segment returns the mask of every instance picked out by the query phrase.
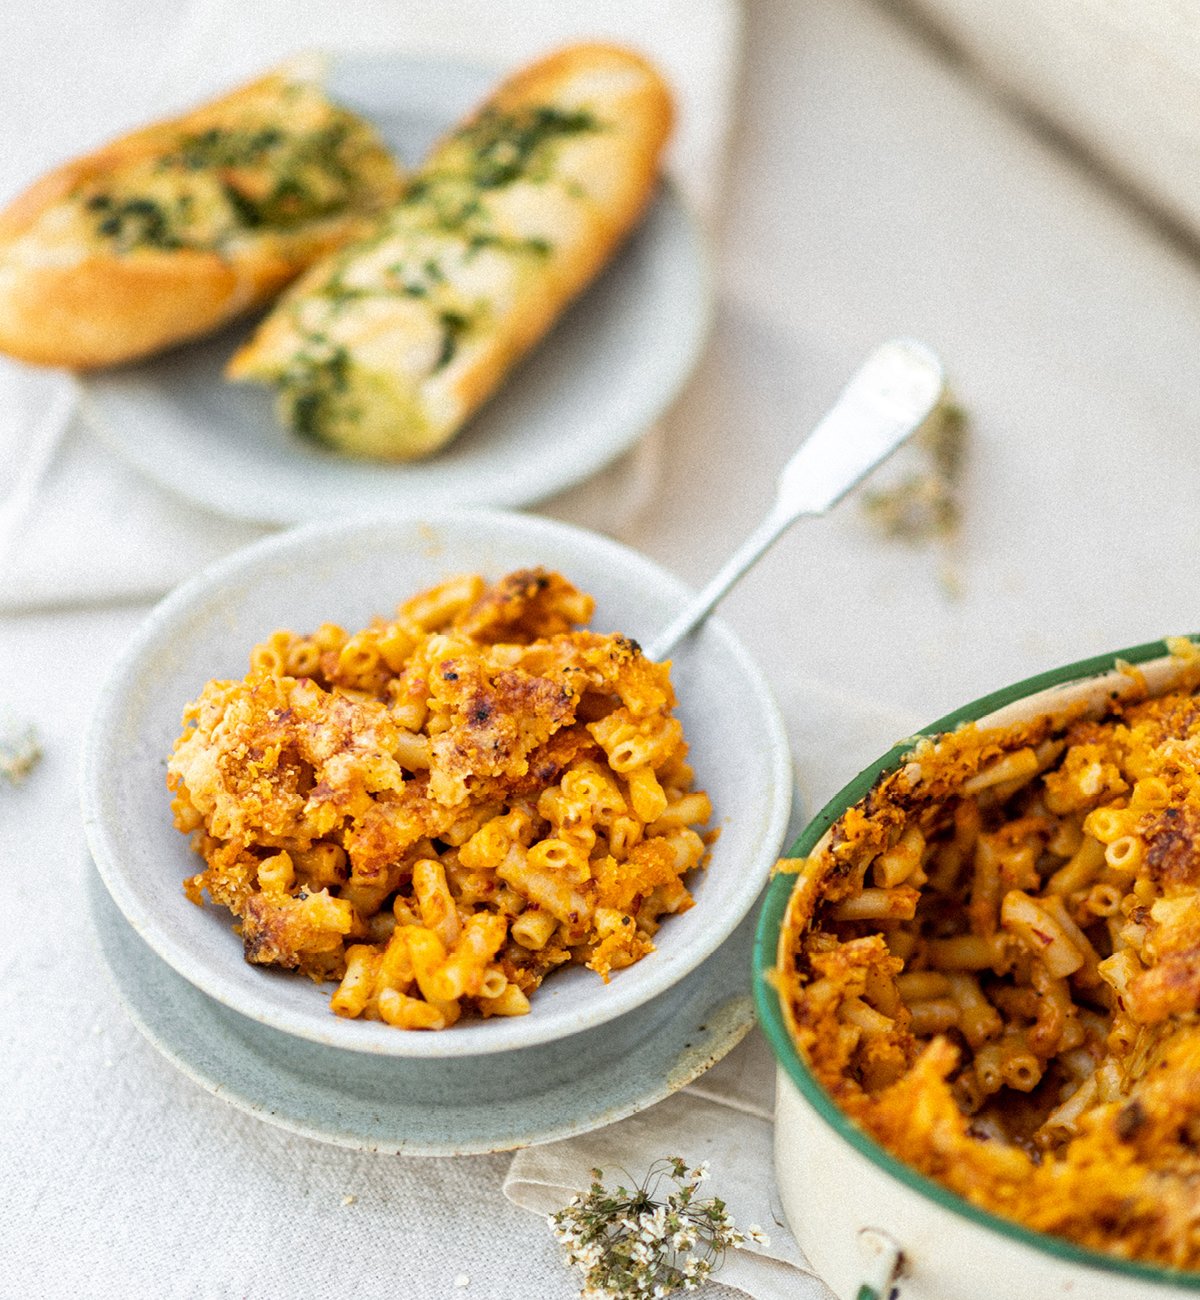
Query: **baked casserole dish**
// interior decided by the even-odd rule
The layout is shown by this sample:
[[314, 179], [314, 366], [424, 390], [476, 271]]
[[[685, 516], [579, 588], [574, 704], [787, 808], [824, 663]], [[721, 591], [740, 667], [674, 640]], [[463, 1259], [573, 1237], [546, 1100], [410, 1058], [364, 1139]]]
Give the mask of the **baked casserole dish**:
[[856, 1295], [882, 1239], [899, 1255], [899, 1296], [1160, 1295], [1164, 1288], [1200, 1289], [1200, 646], [1180, 638], [1072, 665], [979, 701], [899, 746], [838, 796], [781, 864], [764, 909], [756, 957], [759, 1010], [781, 1062], [776, 1164], [785, 1205], [803, 1244], [839, 1294]]

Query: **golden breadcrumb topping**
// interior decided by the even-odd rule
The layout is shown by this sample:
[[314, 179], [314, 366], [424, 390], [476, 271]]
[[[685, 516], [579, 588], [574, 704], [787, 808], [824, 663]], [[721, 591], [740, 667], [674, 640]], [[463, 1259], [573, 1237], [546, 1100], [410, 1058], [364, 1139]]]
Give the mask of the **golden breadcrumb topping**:
[[1153, 699], [1139, 673], [1130, 669], [1124, 691], [1087, 717], [1082, 706], [1003, 730], [967, 726], [934, 742], [926, 740], [838, 821], [809, 858], [784, 864], [798, 875], [780, 943], [779, 990], [793, 1037], [822, 1083], [849, 1116], [895, 1155], [984, 1209], [1111, 1254], [1186, 1269], [1200, 1269], [1200, 778], [1200, 652], [1184, 642], [1175, 687]]
[[594, 603], [557, 574], [531, 569], [511, 574], [490, 588], [477, 575], [451, 579], [353, 635], [329, 623], [307, 636], [279, 631], [251, 652], [251, 673], [242, 681], [211, 681], [188, 707], [167, 773], [176, 825], [191, 836], [206, 867], [184, 883], [189, 898], [200, 904], [204, 893], [238, 917], [247, 960], [341, 981], [331, 1003], [337, 1014], [382, 1019], [403, 1028], [443, 1028], [464, 1013], [522, 1015], [534, 988], [559, 964], [582, 963], [605, 977], [647, 955], [662, 919], [693, 905], [683, 877], [705, 859], [706, 841], [696, 830], [712, 817], [708, 798], [694, 790], [667, 664], [651, 663], [630, 639], [583, 630]]

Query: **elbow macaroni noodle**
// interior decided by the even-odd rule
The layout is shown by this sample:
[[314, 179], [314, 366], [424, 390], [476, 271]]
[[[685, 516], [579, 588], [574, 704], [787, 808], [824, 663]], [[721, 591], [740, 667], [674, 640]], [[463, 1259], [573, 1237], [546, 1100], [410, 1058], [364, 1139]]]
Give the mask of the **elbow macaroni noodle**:
[[604, 978], [650, 953], [662, 919], [693, 906], [684, 876], [702, 863], [713, 835], [696, 831], [713, 815], [707, 795], [694, 789], [667, 664], [651, 664], [627, 638], [578, 630], [591, 616], [593, 601], [557, 575], [534, 569], [511, 574], [489, 589], [477, 575], [452, 579], [403, 603], [395, 616], [352, 634], [328, 623], [306, 638], [281, 630], [253, 649], [244, 681], [211, 681], [189, 707], [167, 771], [176, 826], [190, 835], [206, 867], [184, 883], [188, 896], [199, 905], [204, 893], [238, 917], [247, 961], [299, 970], [319, 981], [338, 980], [330, 1005], [341, 1016], [373, 1018], [404, 1029], [443, 1029], [465, 1014], [514, 1016], [530, 1011], [529, 994], [560, 964], [585, 964]]
[[843, 816], [809, 858], [783, 865], [798, 874], [781, 943], [780, 993], [791, 1032], [815, 1073], [846, 1113], [896, 1155], [986, 1209], [1101, 1250], [1187, 1269], [1200, 1267], [1200, 865], [1200, 651], [1183, 646], [1182, 685], [1161, 697], [1115, 701], [1098, 721], [1076, 710], [1002, 731], [971, 727], [917, 746], [907, 761]]

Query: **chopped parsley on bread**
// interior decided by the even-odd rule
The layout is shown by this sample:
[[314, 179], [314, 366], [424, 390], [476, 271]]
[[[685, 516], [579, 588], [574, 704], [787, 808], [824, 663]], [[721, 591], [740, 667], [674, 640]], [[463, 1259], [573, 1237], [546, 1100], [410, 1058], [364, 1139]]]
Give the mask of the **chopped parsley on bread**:
[[617, 46], [590, 44], [563, 49], [518, 72], [436, 146], [401, 198], [367, 235], [321, 261], [292, 287], [228, 366], [230, 378], [273, 385], [281, 421], [298, 433], [351, 455], [401, 460], [426, 456], [447, 442], [526, 351], [543, 335], [569, 301], [593, 279], [644, 211], [652, 195], [672, 117], [671, 95], [657, 71], [641, 57]]

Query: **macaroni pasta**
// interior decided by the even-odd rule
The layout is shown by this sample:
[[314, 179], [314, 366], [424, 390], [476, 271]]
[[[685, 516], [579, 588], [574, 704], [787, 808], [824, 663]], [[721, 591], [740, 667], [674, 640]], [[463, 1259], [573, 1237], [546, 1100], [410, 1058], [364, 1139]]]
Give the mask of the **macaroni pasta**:
[[694, 789], [667, 664], [650, 663], [630, 639], [582, 630], [594, 603], [558, 575], [532, 569], [511, 574], [489, 589], [477, 575], [454, 578], [401, 604], [395, 617], [351, 634], [329, 623], [307, 636], [279, 630], [251, 651], [251, 672], [243, 681], [211, 681], [188, 709], [167, 772], [176, 826], [190, 835], [206, 866], [184, 884], [198, 905], [204, 893], [238, 917], [247, 961], [299, 970], [319, 981], [338, 980], [330, 1005], [339, 1016], [375, 1018], [404, 1029], [445, 1029], [465, 1014], [512, 1016], [529, 1011], [529, 996], [554, 967], [582, 963], [604, 977], [645, 957], [664, 918], [693, 906], [684, 876], [704, 860], [708, 838], [697, 831], [713, 813], [707, 795]]
[[904, 764], [843, 816], [810, 858], [783, 864], [798, 874], [781, 943], [780, 993], [794, 1038], [820, 1080], [848, 1115], [900, 1158], [990, 1211], [1101, 1250], [1187, 1269], [1200, 1269], [1200, 860], [1200, 651], [1183, 643], [1182, 686], [1153, 699], [1141, 684], [1097, 719], [1079, 709], [1000, 731], [967, 726], [937, 742], [921, 741]]

